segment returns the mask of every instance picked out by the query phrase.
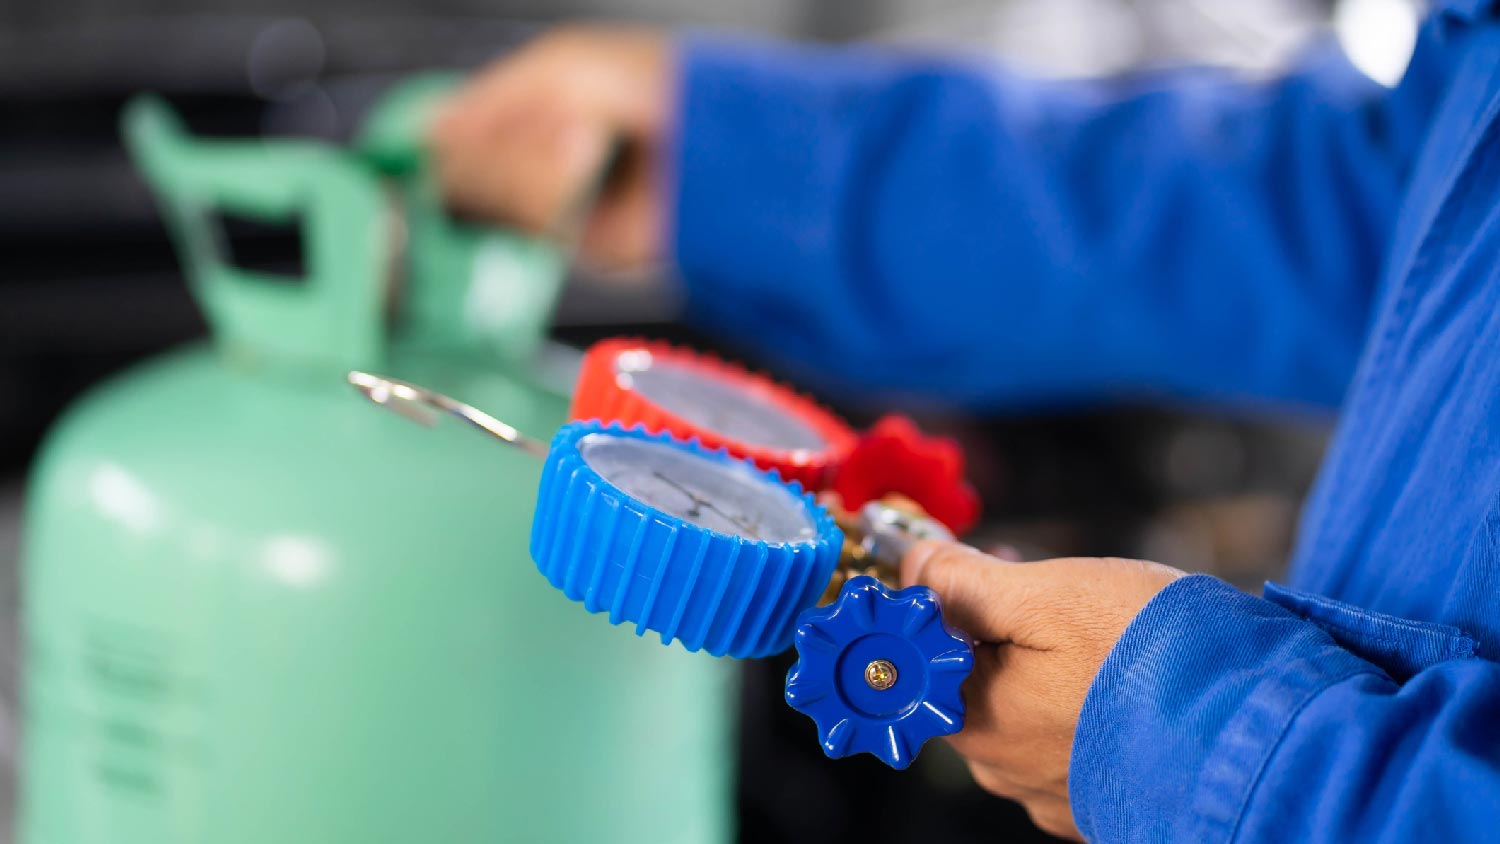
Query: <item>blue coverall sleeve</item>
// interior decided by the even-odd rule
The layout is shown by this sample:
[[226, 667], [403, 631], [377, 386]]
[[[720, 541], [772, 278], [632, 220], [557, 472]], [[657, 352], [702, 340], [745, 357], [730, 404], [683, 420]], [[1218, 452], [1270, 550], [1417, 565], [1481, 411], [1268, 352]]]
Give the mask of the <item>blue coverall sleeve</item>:
[[[1383, 616], [1307, 595], [1285, 606], [1249, 596], [1212, 578], [1199, 575], [1177, 581], [1152, 600], [1117, 644], [1090, 688], [1075, 737], [1069, 784], [1076, 824], [1096, 844], [1211, 844], [1215, 842], [1319, 844], [1500, 841], [1500, 664], [1477, 658], [1475, 642], [1452, 628]], [[1269, 584], [1267, 594], [1290, 592]]]
[[1092, 84], [1027, 81], [990, 66], [866, 48], [821, 49], [710, 38], [688, 40], [682, 48], [673, 212], [673, 250], [693, 316], [720, 336], [758, 348], [824, 385], [915, 393], [980, 405], [1075, 401], [1144, 392], [1221, 403], [1327, 407], [1339, 402], [1361, 347], [1401, 192], [1432, 98], [1419, 77], [1392, 93], [1359, 75], [1333, 50], [1312, 58], [1297, 74], [1256, 84], [1201, 70]]

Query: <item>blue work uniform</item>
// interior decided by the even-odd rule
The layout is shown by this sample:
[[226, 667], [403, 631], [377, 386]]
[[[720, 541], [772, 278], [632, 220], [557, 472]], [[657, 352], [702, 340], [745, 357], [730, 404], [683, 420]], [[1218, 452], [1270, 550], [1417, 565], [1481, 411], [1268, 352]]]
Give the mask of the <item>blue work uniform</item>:
[[1076, 825], [1093, 842], [1500, 842], [1500, 218], [1500, 21], [1491, 2], [1451, 0], [1427, 17], [1406, 79], [1390, 91], [1360, 76], [1333, 50], [1312, 57], [1284, 79], [1257, 83], [1208, 72], [1180, 72], [1104, 84], [1025, 81], [990, 67], [868, 49], [821, 50], [701, 37], [684, 44], [675, 152], [673, 246], [693, 314], [716, 331], [860, 387], [919, 391], [990, 407], [1135, 394], [1242, 407], [1341, 408], [1340, 426], [1304, 519], [1290, 579], [1255, 598], [1207, 576], [1173, 583], [1135, 619], [1092, 683], [1074, 738], [1070, 788]]

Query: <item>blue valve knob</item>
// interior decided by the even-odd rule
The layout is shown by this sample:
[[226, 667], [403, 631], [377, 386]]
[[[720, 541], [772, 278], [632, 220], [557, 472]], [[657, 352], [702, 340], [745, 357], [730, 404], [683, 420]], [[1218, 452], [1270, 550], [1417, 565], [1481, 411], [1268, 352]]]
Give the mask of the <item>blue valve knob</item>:
[[906, 769], [927, 739], [960, 731], [965, 714], [960, 687], [973, 668], [973, 651], [969, 639], [943, 622], [938, 596], [928, 587], [916, 586], [894, 592], [871, 576], [850, 578], [835, 601], [824, 607], [805, 610], [799, 617], [794, 640], [800, 658], [789, 671], [784, 695], [790, 706], [814, 719], [825, 753], [833, 759], [868, 751], [895, 769]]

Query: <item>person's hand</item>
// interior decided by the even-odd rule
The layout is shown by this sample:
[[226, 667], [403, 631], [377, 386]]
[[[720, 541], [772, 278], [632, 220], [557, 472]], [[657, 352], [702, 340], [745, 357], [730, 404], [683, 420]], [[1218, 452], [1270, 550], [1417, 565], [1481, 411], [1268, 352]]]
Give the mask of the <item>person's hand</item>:
[[655, 261], [662, 254], [664, 200], [657, 167], [671, 100], [673, 50], [668, 37], [650, 30], [577, 26], [555, 29], [480, 72], [444, 106], [431, 127], [430, 139], [441, 184], [450, 204], [462, 211], [537, 233], [550, 232], [573, 210], [568, 206], [587, 194], [617, 144], [623, 152], [581, 233], [582, 257], [606, 268], [627, 268]]
[[966, 716], [964, 729], [948, 739], [968, 763], [976, 782], [987, 791], [1022, 803], [1038, 828], [1057, 836], [1078, 839], [1068, 798], [1068, 772], [1074, 734], [1085, 696], [1102, 663], [1127, 626], [1154, 595], [1184, 573], [1155, 563], [1118, 559], [1071, 558], [1029, 563], [1005, 562], [958, 544], [928, 541], [915, 546], [902, 561], [902, 586], [921, 583], [938, 592], [946, 621], [976, 639], [974, 672], [964, 685]]

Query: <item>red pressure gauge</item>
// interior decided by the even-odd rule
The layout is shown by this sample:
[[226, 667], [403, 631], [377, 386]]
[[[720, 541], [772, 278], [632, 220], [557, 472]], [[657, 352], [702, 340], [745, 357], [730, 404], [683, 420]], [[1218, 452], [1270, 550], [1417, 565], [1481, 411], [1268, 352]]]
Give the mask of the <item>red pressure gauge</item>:
[[807, 397], [763, 375], [715, 357], [658, 342], [635, 339], [612, 339], [599, 342], [585, 354], [570, 413], [573, 420], [597, 419], [641, 426], [652, 432], [666, 431], [682, 439], [696, 438], [709, 448], [724, 448], [812, 491], [831, 490], [840, 494], [845, 508], [856, 509], [868, 501], [893, 493], [909, 497], [957, 533], [965, 532], [978, 519], [978, 496], [963, 478], [963, 456], [953, 441], [924, 437], [912, 422], [902, 417], [885, 417], [865, 435]]

